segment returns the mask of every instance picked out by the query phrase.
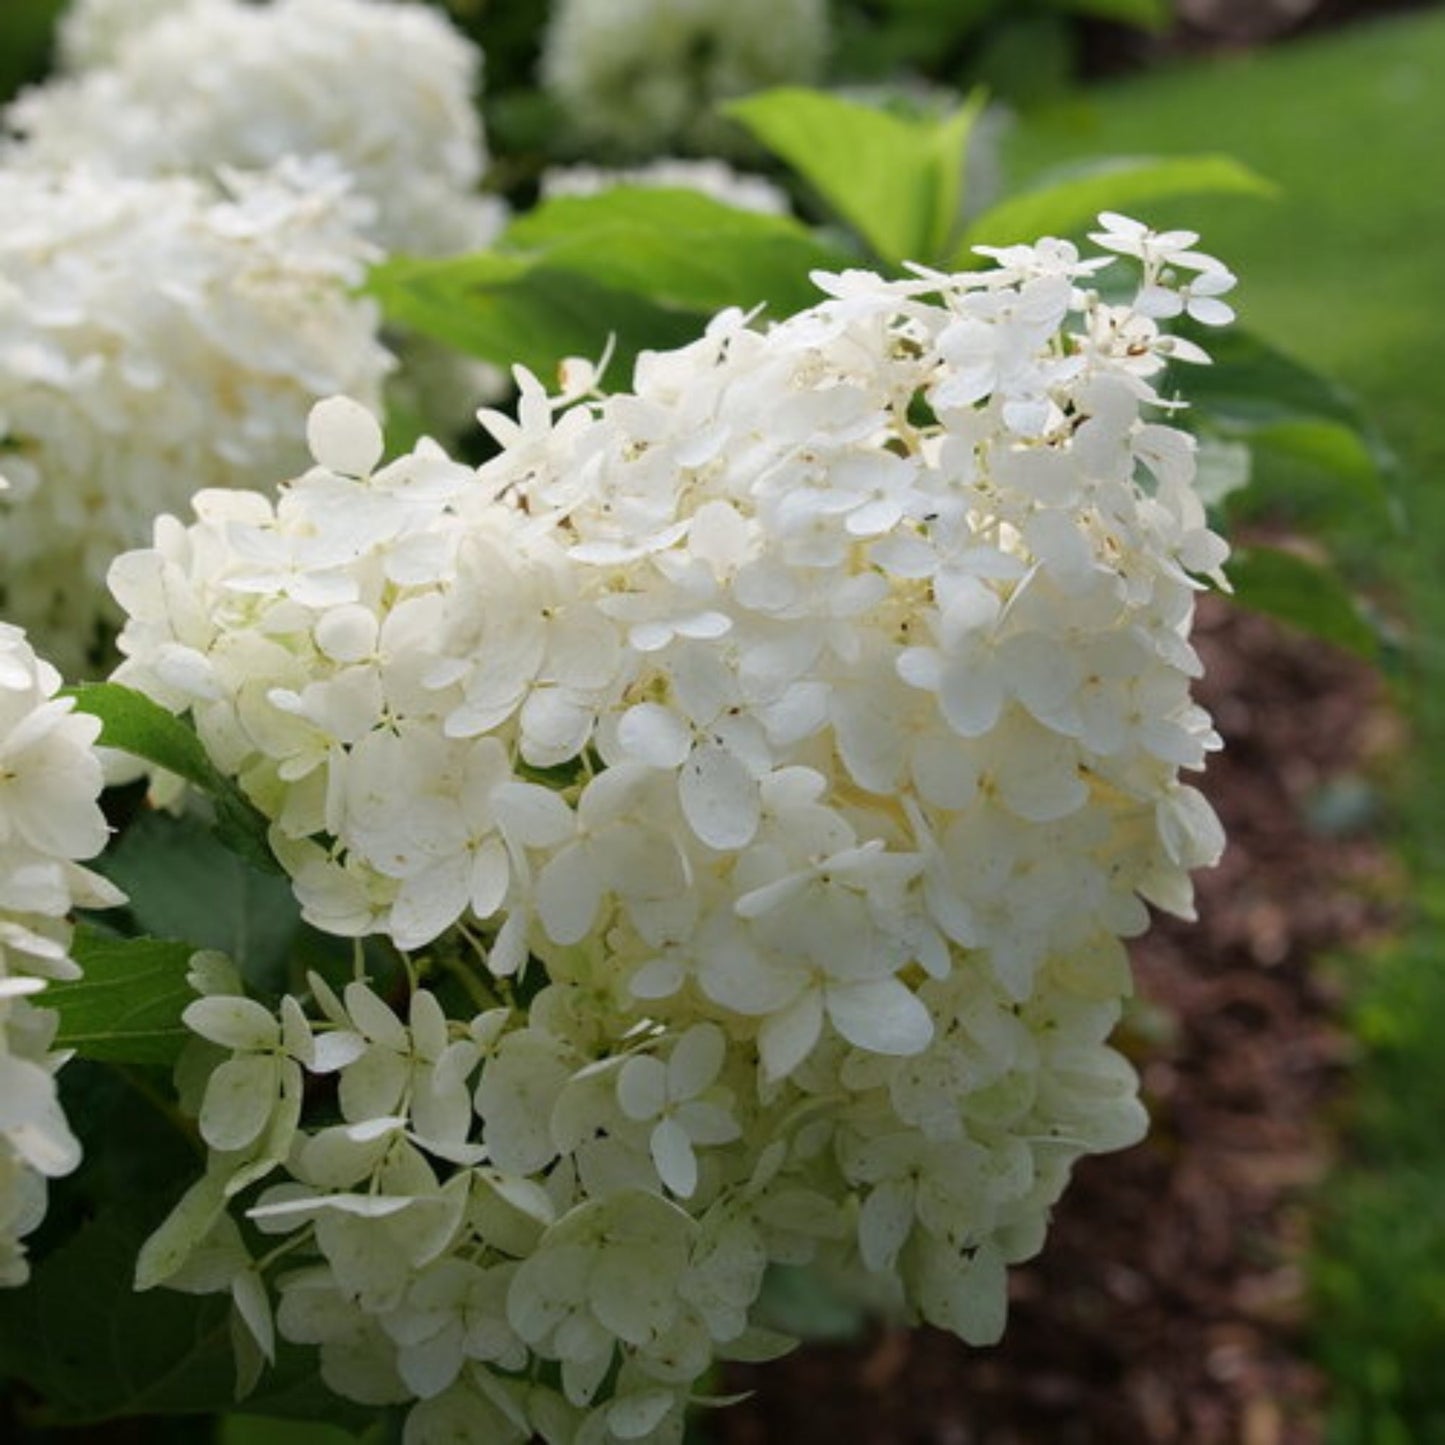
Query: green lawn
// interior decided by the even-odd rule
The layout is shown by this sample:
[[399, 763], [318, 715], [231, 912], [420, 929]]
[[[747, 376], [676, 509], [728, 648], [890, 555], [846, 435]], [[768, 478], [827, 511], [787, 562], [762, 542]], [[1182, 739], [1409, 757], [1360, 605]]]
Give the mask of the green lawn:
[[1445, 428], [1440, 428], [1433, 300], [1445, 279], [1445, 13], [1379, 21], [1292, 46], [1171, 70], [1093, 94], [1021, 127], [1010, 146], [1011, 168], [1019, 174], [1093, 155], [1224, 151], [1246, 161], [1282, 188], [1273, 204], [1232, 197], [1176, 201], [1159, 213], [1203, 231], [1205, 244], [1241, 272], [1240, 306], [1247, 323], [1294, 352], [1308, 356], [1359, 388], [1415, 464], [1445, 466]]
[[1323, 1192], [1315, 1273], [1318, 1350], [1338, 1386], [1331, 1440], [1342, 1445], [1424, 1445], [1445, 1440], [1445, 1377], [1437, 1366], [1445, 1343], [1445, 768], [1445, 368], [1436, 354], [1437, 306], [1445, 286], [1445, 12], [1379, 21], [1276, 50], [1166, 71], [1094, 92], [1017, 130], [1007, 156], [1014, 177], [1098, 155], [1223, 151], [1242, 159], [1276, 182], [1282, 193], [1272, 204], [1231, 197], [1174, 201], [1145, 218], [1200, 230], [1206, 247], [1239, 271], [1241, 316], [1267, 339], [1336, 376], [1361, 397], [1400, 457], [1399, 487], [1410, 526], [1376, 570], [1402, 584], [1417, 630], [1404, 695], [1415, 724], [1415, 746], [1398, 779], [1403, 847], [1414, 866], [1418, 909], [1407, 939], [1385, 956], [1350, 965], [1363, 1064], [1355, 1079], [1356, 1154]]

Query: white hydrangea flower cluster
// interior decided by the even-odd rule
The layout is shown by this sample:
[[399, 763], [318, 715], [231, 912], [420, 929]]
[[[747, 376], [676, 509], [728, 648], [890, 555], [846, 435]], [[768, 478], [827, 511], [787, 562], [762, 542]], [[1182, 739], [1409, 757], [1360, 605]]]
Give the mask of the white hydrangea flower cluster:
[[[1167, 361], [1207, 358], [1157, 325], [1172, 296], [1224, 290], [1229, 273], [1186, 243], [1107, 217], [1101, 243], [1142, 260], [1142, 285], [1111, 302], [1093, 279], [1110, 261], [1054, 240], [995, 251], [992, 271], [889, 282], [863, 271], [817, 278], [827, 299], [765, 332], [727, 312], [691, 347], [640, 358], [632, 391], [599, 398], [589, 367], [570, 365], [558, 398], [522, 372], [519, 417], [484, 414], [501, 454], [473, 473], [427, 444], [385, 466], [376, 424], [343, 399], [316, 408], [309, 431], [316, 465], [280, 494], [202, 493], [193, 527], [164, 519], [151, 549], [118, 560], [111, 582], [128, 615], [119, 678], [192, 718], [210, 754], [272, 820], [272, 841], [312, 922], [338, 935], [384, 934], [405, 954], [410, 985], [313, 985], [275, 1015], [215, 974], [186, 1015], [214, 1062], [196, 1102], [212, 1165], [146, 1250], [140, 1282], [231, 1289], [259, 1351], [271, 1348], [270, 1282], [284, 1337], [320, 1345], [324, 1376], [339, 1393], [373, 1403], [413, 1400], [408, 1441], [677, 1442], [688, 1400], [715, 1358], [760, 1357], [779, 1344], [752, 1317], [768, 1263], [817, 1261], [860, 1274], [909, 1314], [983, 1342], [1003, 1329], [1007, 1265], [1034, 1254], [1075, 1159], [1136, 1141], [1145, 1126], [1133, 1070], [1107, 1042], [1130, 984], [1124, 940], [1147, 927], [1147, 902], [1188, 915], [1191, 869], [1214, 861], [1223, 840], [1209, 805], [1179, 778], [1219, 742], [1191, 694], [1193, 597], [1226, 557], [1193, 490], [1194, 449], [1156, 390]], [[227, 1202], [278, 1241], [262, 1262], [249, 1257]], [[333, 1113], [304, 1110], [323, 1080]]]
[[69, 673], [82, 666], [99, 618], [111, 612], [104, 588], [105, 571], [117, 553], [144, 540], [155, 514], [182, 506], [196, 486], [263, 485], [305, 460], [299, 439], [315, 400], [341, 388], [377, 405], [392, 358], [379, 342], [376, 306], [354, 294], [374, 250], [358, 236], [346, 183], [293, 164], [262, 177], [233, 175], [224, 199], [195, 181], [122, 179], [75, 170], [58, 175], [0, 170], [0, 429], [0, 468], [11, 488], [0, 501], [0, 605]]
[[770, 86], [809, 82], [822, 70], [830, 40], [826, 0], [559, 0], [551, 14], [541, 62], [542, 79], [578, 133], [589, 141], [643, 155], [682, 141], [702, 150], [712, 149], [729, 134], [714, 110], [716, 103]]
[[54, 1075], [67, 1056], [52, 1049], [58, 1015], [33, 1001], [50, 980], [76, 979], [80, 972], [69, 956], [71, 930], [66, 918], [73, 906], [109, 906], [123, 900], [110, 885], [75, 861], [92, 857], [104, 847], [108, 830], [97, 801], [102, 784], [100, 763], [93, 749], [100, 723], [73, 711], [70, 701], [55, 697], [61, 683], [56, 669], [37, 657], [20, 629], [0, 622], [0, 1287], [22, 1284], [29, 1275], [23, 1240], [45, 1216], [48, 1180], [72, 1172], [82, 1153], [59, 1102]]
[[764, 176], [742, 173], [718, 159], [690, 160], [666, 157], [640, 167], [614, 169], [582, 164], [551, 168], [541, 175], [541, 193], [544, 199], [567, 196], [592, 196], [620, 186], [631, 187], [693, 190], [729, 206], [762, 214], [789, 215], [792, 207], [785, 191]]
[[75, 72], [113, 64], [124, 47], [144, 31], [162, 19], [194, 6], [216, 3], [216, 0], [72, 0], [59, 19], [57, 35], [57, 59], [64, 70]]
[[64, 54], [87, 69], [24, 94], [8, 109], [7, 124], [22, 137], [9, 163], [55, 169], [79, 161], [124, 175], [209, 175], [220, 166], [262, 171], [288, 158], [323, 159], [352, 177], [356, 190], [372, 204], [367, 236], [390, 252], [445, 255], [477, 248], [492, 240], [501, 223], [501, 203], [475, 194], [487, 159], [474, 95], [480, 83], [481, 53], [437, 12], [422, 5], [370, 0], [279, 0], [263, 5], [227, 0], [115, 5], [89, 0], [66, 26]]

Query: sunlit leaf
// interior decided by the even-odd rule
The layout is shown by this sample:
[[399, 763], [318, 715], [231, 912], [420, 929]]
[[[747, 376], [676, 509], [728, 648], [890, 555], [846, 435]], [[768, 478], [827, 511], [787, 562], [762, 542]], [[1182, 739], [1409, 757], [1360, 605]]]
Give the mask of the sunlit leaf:
[[1070, 236], [1087, 229], [1105, 209], [1133, 213], [1141, 206], [1176, 195], [1194, 193], [1231, 193], [1270, 196], [1276, 191], [1272, 184], [1236, 160], [1219, 154], [1182, 157], [1108, 160], [1070, 169], [1006, 199], [974, 218], [953, 261], [960, 269], [980, 264], [970, 248], [982, 244], [999, 246], [1033, 241], [1045, 235]]
[[822, 92], [798, 88], [781, 88], [749, 96], [726, 107], [757, 139], [807, 181], [835, 213], [861, 235], [880, 258], [895, 265], [904, 261], [935, 262], [945, 256], [959, 209], [968, 138], [983, 103], [977, 99], [943, 119], [911, 119]]
[[677, 347], [697, 337], [709, 317], [727, 306], [760, 307], [781, 317], [818, 299], [808, 273], [848, 265], [849, 257], [787, 218], [742, 211], [691, 191], [620, 188], [594, 196], [556, 198], [515, 221], [490, 252], [445, 259], [392, 258], [374, 270], [368, 285], [391, 320], [503, 367], [518, 362], [549, 381], [565, 356], [597, 357], [613, 338], [615, 372], [625, 377], [640, 350]]

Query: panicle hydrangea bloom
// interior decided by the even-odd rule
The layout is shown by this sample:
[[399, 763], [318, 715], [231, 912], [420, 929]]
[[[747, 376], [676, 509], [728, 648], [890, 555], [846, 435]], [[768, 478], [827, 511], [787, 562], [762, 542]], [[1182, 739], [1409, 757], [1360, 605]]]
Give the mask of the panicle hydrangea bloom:
[[73, 1171], [81, 1153], [59, 1101], [54, 1076], [67, 1057], [52, 1048], [58, 1016], [35, 1001], [49, 980], [77, 979], [81, 973], [69, 956], [71, 930], [66, 918], [73, 906], [108, 906], [121, 900], [111, 886], [75, 861], [92, 857], [103, 848], [108, 831], [97, 801], [102, 784], [100, 763], [93, 749], [100, 723], [73, 711], [69, 700], [56, 698], [60, 674], [35, 654], [20, 629], [0, 622], [0, 1287], [21, 1284], [29, 1276], [23, 1240], [45, 1216], [47, 1181]]
[[721, 101], [770, 86], [810, 81], [821, 71], [830, 39], [825, 0], [562, 0], [552, 9], [540, 67], [544, 86], [554, 95], [576, 131], [587, 140], [634, 154], [653, 152], [681, 141], [701, 150], [727, 141], [729, 130], [713, 109]]
[[210, 175], [220, 166], [262, 171], [287, 158], [325, 159], [352, 177], [357, 192], [373, 205], [367, 235], [388, 251], [446, 255], [489, 243], [501, 222], [498, 203], [473, 194], [485, 168], [485, 147], [473, 98], [480, 81], [481, 55], [443, 16], [423, 5], [371, 0], [278, 0], [261, 6], [237, 0], [194, 0], [190, 4], [147, 5], [154, 23], [106, 4], [83, 14], [68, 33], [67, 53], [101, 63], [23, 94], [8, 110], [8, 126], [21, 137], [9, 162], [52, 169], [79, 161], [125, 175]]
[[344, 182], [291, 164], [266, 177], [234, 177], [224, 199], [191, 180], [123, 180], [75, 170], [55, 177], [27, 171], [0, 171], [0, 417], [0, 468], [11, 488], [0, 501], [0, 603], [67, 672], [82, 664], [99, 616], [109, 614], [103, 578], [113, 556], [145, 538], [155, 514], [181, 506], [200, 480], [215, 486], [266, 485], [305, 458], [298, 440], [315, 399], [343, 387], [375, 405], [392, 359], [377, 340], [377, 309], [353, 293], [373, 252], [353, 228], [353, 205]]
[[[545, 1439], [555, 1445], [681, 1440], [684, 1407], [714, 1358], [761, 1358], [780, 1345], [752, 1317], [768, 1263], [818, 1263], [860, 1275], [901, 1310], [979, 1343], [1003, 1330], [1007, 1265], [1035, 1254], [1075, 1159], [1136, 1141], [1145, 1126], [1133, 1069], [1107, 1042], [1130, 984], [1124, 941], [1147, 927], [1147, 903], [1188, 916], [1191, 869], [1214, 861], [1223, 840], [1208, 803], [1182, 780], [1219, 741], [1191, 694], [1193, 598], [1226, 557], [1193, 489], [1194, 450], [1158, 389], [1168, 360], [1205, 361], [1133, 303], [1175, 282], [1173, 265], [1145, 251], [1137, 289], [1101, 296], [1094, 274], [1116, 262], [1052, 240], [993, 251], [994, 270], [954, 276], [819, 275], [824, 301], [764, 331], [726, 312], [690, 347], [640, 358], [630, 391], [600, 397], [590, 367], [569, 365], [556, 398], [523, 371], [518, 416], [483, 413], [501, 453], [474, 473], [428, 444], [383, 465], [381, 432], [361, 408], [337, 398], [311, 415], [313, 466], [271, 501], [257, 494], [202, 492], [192, 527], [164, 518], [151, 548], [119, 559], [111, 583], [128, 615], [119, 678], [192, 718], [210, 755], [259, 805], [309, 919], [336, 935], [384, 935], [409, 956], [407, 984], [313, 982], [276, 1017], [212, 979], [187, 1017], [218, 1063], [197, 1102], [213, 1163], [146, 1249], [140, 1282], [187, 1281], [191, 1251], [230, 1259], [225, 1278], [262, 1354], [279, 1333], [319, 1347], [326, 1380], [363, 1402], [412, 1401], [409, 1441]], [[228, 1203], [278, 1240], [263, 1269], [243, 1248]], [[302, 1117], [299, 1079], [334, 1075], [334, 1113]]]
[[618, 186], [694, 190], [722, 203], [761, 214], [786, 215], [791, 213], [790, 199], [781, 188], [764, 177], [739, 172], [720, 160], [663, 158], [640, 167], [612, 169], [582, 164], [548, 169], [540, 178], [543, 198], [595, 195]]

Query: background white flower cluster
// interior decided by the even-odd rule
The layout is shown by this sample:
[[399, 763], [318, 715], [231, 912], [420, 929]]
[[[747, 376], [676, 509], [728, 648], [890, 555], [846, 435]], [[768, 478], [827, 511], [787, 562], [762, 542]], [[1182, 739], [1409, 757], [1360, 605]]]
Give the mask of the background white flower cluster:
[[100, 763], [92, 749], [100, 726], [93, 718], [74, 713], [70, 701], [55, 697], [61, 681], [54, 668], [37, 657], [20, 629], [0, 622], [0, 1287], [21, 1284], [29, 1276], [23, 1241], [45, 1215], [48, 1180], [72, 1172], [82, 1153], [59, 1102], [54, 1077], [66, 1055], [52, 1050], [57, 1014], [33, 1001], [50, 980], [76, 979], [80, 971], [69, 957], [71, 930], [67, 917], [73, 906], [107, 906], [122, 901], [111, 885], [78, 864], [100, 852], [109, 834], [97, 800], [102, 784]]
[[[1096, 240], [1140, 265], [1143, 281], [1107, 300], [1110, 260], [1053, 240], [990, 252], [993, 270], [889, 282], [864, 271], [818, 277], [827, 299], [766, 332], [727, 312], [691, 347], [641, 357], [631, 391], [598, 398], [590, 367], [572, 365], [556, 399], [524, 372], [518, 418], [483, 413], [502, 451], [475, 473], [428, 445], [383, 466], [380, 429], [352, 402], [325, 402], [309, 423], [315, 466], [270, 500], [255, 493], [201, 493], [194, 525], [158, 523], [154, 547], [119, 559], [111, 583], [127, 614], [119, 678], [193, 718], [208, 752], [272, 820], [272, 840], [312, 923], [341, 936], [385, 935], [409, 956], [399, 987], [313, 984], [273, 1017], [218, 966], [200, 971], [188, 1021], [210, 1053], [193, 1095], [212, 1163], [146, 1251], [141, 1282], [232, 1290], [258, 1356], [273, 1347], [268, 1283], [279, 1289], [281, 1334], [317, 1345], [332, 1388], [365, 1402], [415, 1400], [408, 1440], [679, 1441], [688, 1397], [716, 1357], [758, 1357], [779, 1345], [752, 1317], [769, 1262], [833, 1261], [865, 1276], [907, 1313], [982, 1342], [1002, 1332], [1007, 1265], [1036, 1253], [1075, 1158], [1135, 1141], [1145, 1127], [1132, 1068], [1106, 1043], [1131, 984], [1123, 940], [1146, 928], [1147, 903], [1188, 914], [1191, 868], [1213, 862], [1223, 841], [1210, 807], [1180, 776], [1219, 742], [1191, 694], [1193, 597], [1226, 556], [1193, 490], [1194, 450], [1156, 388], [1168, 362], [1207, 359], [1157, 323], [1185, 306], [1222, 323], [1232, 276], [1192, 243], [1108, 215]], [[279, 1242], [253, 1261], [227, 1204]], [[304, 1109], [323, 1082], [334, 1113]]]
[[28, 92], [10, 107], [6, 122], [21, 139], [10, 151], [9, 164], [57, 169], [78, 161], [125, 176], [210, 175], [220, 166], [262, 171], [288, 158], [325, 159], [346, 175], [372, 208], [366, 220], [367, 237], [389, 251], [443, 255], [484, 245], [499, 228], [499, 204], [475, 194], [488, 159], [474, 98], [481, 81], [481, 53], [434, 11], [422, 5], [371, 0], [279, 0], [257, 5], [240, 0], [175, 0], [118, 6], [111, 0], [85, 0], [67, 15], [63, 52], [75, 73]]
[[826, 60], [830, 37], [826, 0], [559, 0], [550, 14], [541, 65], [542, 81], [580, 137], [591, 143], [644, 155], [681, 144], [704, 149], [729, 142], [729, 130], [713, 108], [720, 102], [766, 87], [815, 80]]
[[[65, 74], [24, 94], [6, 111], [0, 197], [8, 221], [0, 245], [0, 469], [12, 482], [0, 541], [0, 611], [24, 625], [67, 675], [85, 670], [108, 610], [103, 571], [117, 552], [144, 539], [154, 517], [205, 487], [266, 485], [304, 463], [303, 418], [318, 398], [342, 391], [377, 409], [393, 359], [381, 342], [379, 309], [356, 293], [369, 265], [389, 250], [442, 255], [491, 241], [503, 221], [502, 203], [476, 193], [487, 159], [475, 103], [482, 55], [434, 10], [379, 0], [280, 0], [263, 6], [234, 0], [82, 0], [67, 11], [60, 38]], [[436, 427], [465, 426], [488, 369], [419, 342], [403, 349]]]
[[197, 486], [264, 485], [305, 457], [298, 440], [315, 399], [342, 388], [377, 406], [392, 357], [379, 342], [376, 307], [353, 293], [373, 252], [353, 228], [352, 203], [345, 180], [292, 165], [261, 175], [230, 174], [228, 196], [189, 179], [122, 179], [88, 172], [0, 171], [0, 415], [0, 469], [11, 485], [0, 501], [0, 605], [71, 675], [82, 668], [100, 619], [111, 615], [103, 578], [116, 553], [143, 540], [156, 513], [181, 506]]
[[56, 63], [64, 71], [75, 72], [112, 64], [127, 44], [160, 19], [214, 0], [71, 0], [60, 16], [56, 33]]

